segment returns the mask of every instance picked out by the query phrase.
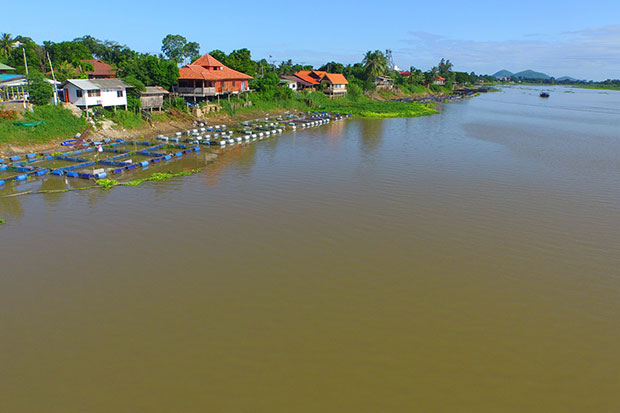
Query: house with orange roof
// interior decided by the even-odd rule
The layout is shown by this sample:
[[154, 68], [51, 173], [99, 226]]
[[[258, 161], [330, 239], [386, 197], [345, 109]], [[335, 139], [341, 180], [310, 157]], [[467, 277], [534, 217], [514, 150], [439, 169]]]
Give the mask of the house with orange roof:
[[327, 94], [331, 97], [345, 96], [347, 93], [347, 86], [348, 82], [344, 75], [335, 73], [325, 73], [321, 80], [321, 84], [323, 85], [323, 92]]
[[231, 95], [238, 94], [250, 91], [249, 84], [249, 80], [253, 79], [251, 76], [227, 67], [209, 54], [206, 54], [190, 64], [184, 66], [179, 69], [178, 85], [173, 88], [173, 92], [182, 97], [191, 98], [195, 101], [199, 100], [203, 100], [224, 95]]
[[330, 73], [323, 71], [314, 70], [312, 71], [298, 71], [293, 75], [298, 79], [297, 90], [310, 89], [315, 89], [320, 85], [322, 85], [322, 90], [330, 96], [344, 96], [347, 92], [346, 86], [348, 83], [347, 79], [341, 74]]
[[433, 86], [434, 85], [444, 86], [446, 82], [446, 78], [443, 77], [438, 75], [433, 82]]

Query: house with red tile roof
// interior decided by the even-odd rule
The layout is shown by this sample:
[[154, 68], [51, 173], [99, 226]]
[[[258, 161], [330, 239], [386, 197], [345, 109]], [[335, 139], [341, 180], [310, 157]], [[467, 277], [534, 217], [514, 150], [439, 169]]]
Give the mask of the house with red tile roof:
[[445, 85], [447, 79], [441, 76], [437, 76], [433, 82], [433, 85], [437, 85], [441, 86]]
[[250, 91], [249, 84], [249, 80], [253, 79], [251, 76], [227, 67], [209, 54], [206, 54], [190, 64], [184, 66], [179, 69], [178, 85], [173, 88], [173, 92], [180, 96], [197, 100], [202, 100], [223, 95], [229, 95], [238, 94]]
[[313, 70], [315, 71], [300, 71], [295, 73], [294, 76], [299, 80], [297, 84], [297, 90], [309, 89], [316, 89], [319, 85], [323, 85], [323, 92], [331, 96], [344, 96], [347, 92], [346, 86], [348, 83], [347, 79], [341, 74], [330, 73], [323, 71]]
[[[93, 66], [93, 70], [84, 72], [88, 75], [88, 79], [109, 79], [116, 78], [116, 69], [112, 66], [98, 59], [85, 59], [80, 61], [83, 63], [89, 63]], [[82, 73], [82, 68], [79, 67], [77, 70], [78, 73]]]

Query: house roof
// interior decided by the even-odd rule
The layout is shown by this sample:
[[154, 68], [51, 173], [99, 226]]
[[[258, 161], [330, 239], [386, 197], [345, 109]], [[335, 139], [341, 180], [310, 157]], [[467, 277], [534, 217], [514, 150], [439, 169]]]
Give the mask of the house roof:
[[[20, 86], [24, 86], [27, 84], [26, 75], [9, 75], [12, 77], [4, 78], [0, 81], [0, 88]], [[60, 85], [60, 82], [56, 82], [50, 79], [45, 78], [44, 80], [52, 85]]]
[[320, 81], [317, 81], [317, 79], [310, 75], [311, 71], [300, 71], [295, 73], [295, 76], [308, 83], [311, 85], [318, 85]]
[[63, 84], [63, 88], [66, 84], [70, 83], [79, 88], [83, 90], [106, 89], [122, 89], [131, 88], [134, 86], [131, 86], [119, 79], [67, 79]]
[[2, 82], [17, 78], [25, 78], [25, 75], [13, 74], [0, 74], [0, 82]]
[[179, 69], [179, 79], [208, 80], [206, 81], [227, 80], [246, 80], [253, 79], [252, 77], [244, 73], [232, 69], [224, 65], [209, 54], [206, 54], [201, 57], [192, 63], [184, 66]]
[[[93, 65], [93, 71], [86, 71], [89, 75], [100, 76], [104, 76], [115, 75], [116, 71], [114, 67], [98, 59], [85, 59], [80, 61], [84, 63], [89, 63]], [[80, 68], [78, 68], [78, 74], [83, 70]]]
[[141, 92], [141, 95], [155, 95], [164, 94], [166, 95], [170, 93], [167, 90], [162, 87], [156, 86], [146, 86], [146, 90]]
[[438, 76], [437, 79], [440, 80], [445, 80], [447, 79], [441, 76]]
[[344, 75], [335, 73], [325, 73], [325, 77], [333, 84], [348, 84], [348, 82]]
[[284, 75], [280, 77], [283, 81], [300, 83], [301, 85], [306, 87], [314, 85], [311, 83], [306, 81], [299, 77], [295, 75]]
[[399, 73], [403, 76], [410, 76], [411, 74], [411, 72], [409, 71], [403, 71]]
[[8, 71], [11, 70], [15, 70], [15, 68], [9, 66], [2, 63], [0, 63], [0, 70], [4, 70]]
[[190, 64], [194, 65], [212, 67], [220, 67], [225, 66], [211, 55], [207, 53], [199, 58], [195, 61]]

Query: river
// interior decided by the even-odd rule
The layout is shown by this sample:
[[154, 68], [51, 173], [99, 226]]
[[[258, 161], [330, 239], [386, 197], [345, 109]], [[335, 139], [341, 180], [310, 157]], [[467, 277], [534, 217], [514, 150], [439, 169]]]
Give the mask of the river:
[[[413, 119], [351, 120], [296, 132], [226, 151], [206, 166], [201, 154], [182, 163], [187, 167], [204, 166], [200, 174], [133, 187], [26, 196], [0, 200], [0, 269], [0, 411], [39, 411], [354, 411], [619, 411], [620, 351], [620, 92], [551, 87], [549, 100], [537, 97], [543, 87], [507, 87], [500, 92], [442, 106], [440, 115]], [[0, 190], [0, 196], [37, 185], [53, 189], [65, 183], [55, 176], [43, 181]]]

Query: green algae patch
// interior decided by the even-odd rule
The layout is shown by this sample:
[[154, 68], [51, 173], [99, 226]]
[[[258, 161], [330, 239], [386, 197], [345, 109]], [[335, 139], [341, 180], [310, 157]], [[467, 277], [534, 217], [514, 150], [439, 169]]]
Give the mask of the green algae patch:
[[111, 179], [100, 179], [96, 181], [97, 185], [104, 190], [108, 190], [114, 187], [115, 186], [119, 185], [119, 181]]
[[155, 173], [149, 177], [130, 181], [126, 182], [120, 182], [116, 180], [110, 179], [100, 179], [95, 182], [101, 189], [108, 190], [116, 186], [128, 186], [130, 187], [137, 186], [145, 182], [158, 181], [162, 181], [174, 178], [183, 176], [187, 176], [198, 173], [202, 170], [200, 169], [195, 169], [191, 171], [185, 171], [176, 173], [170, 172], [159, 173]]

